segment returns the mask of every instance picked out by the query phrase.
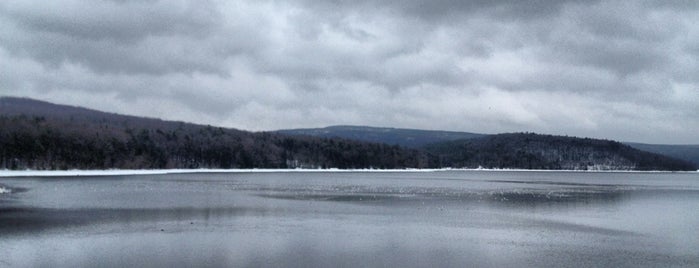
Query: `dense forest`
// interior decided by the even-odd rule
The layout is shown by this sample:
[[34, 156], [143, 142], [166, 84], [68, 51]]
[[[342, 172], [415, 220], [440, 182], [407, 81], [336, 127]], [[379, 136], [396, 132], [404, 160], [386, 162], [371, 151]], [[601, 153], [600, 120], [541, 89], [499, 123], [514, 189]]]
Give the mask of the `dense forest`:
[[428, 157], [417, 151], [394, 146], [346, 140], [309, 137], [290, 137], [267, 133], [251, 133], [207, 126], [180, 124], [172, 128], [133, 128], [105, 123], [98, 126], [78, 122], [51, 120], [41, 117], [16, 116], [12, 117], [0, 116], [0, 168], [15, 169], [95, 169], [118, 168], [134, 169], [153, 168], [372, 168], [428, 168]]
[[[697, 170], [696, 166], [691, 163], [635, 149], [614, 141], [531, 134], [468, 135], [466, 139], [439, 142], [414, 149], [402, 146], [332, 137], [321, 137], [306, 135], [294, 135], [271, 132], [255, 132], [147, 118], [121, 115], [27, 99], [0, 97], [0, 169], [113, 169], [212, 168], [339, 168], [344, 169], [375, 168], [380, 169], [464, 167], [543, 169], [662, 170]], [[399, 132], [422, 138], [421, 142], [437, 137], [441, 133], [426, 131], [411, 130]], [[372, 132], [391, 132], [396, 130], [375, 128]], [[356, 134], [367, 129], [354, 129]], [[397, 140], [407, 140], [394, 135]]]
[[153, 168], [383, 168], [430, 168], [429, 157], [422, 152], [389, 145], [334, 138], [294, 137], [271, 133], [258, 133], [179, 122], [175, 122], [106, 113], [82, 108], [58, 105], [26, 99], [2, 98], [0, 102], [0, 169], [102, 169], [113, 168], [138, 169]]
[[538, 169], [593, 170], [696, 170], [697, 166], [688, 162], [636, 149], [616, 141], [525, 133], [510, 133], [485, 136], [487, 137], [439, 143], [426, 146], [425, 150], [438, 157], [441, 165], [448, 165], [465, 167]]

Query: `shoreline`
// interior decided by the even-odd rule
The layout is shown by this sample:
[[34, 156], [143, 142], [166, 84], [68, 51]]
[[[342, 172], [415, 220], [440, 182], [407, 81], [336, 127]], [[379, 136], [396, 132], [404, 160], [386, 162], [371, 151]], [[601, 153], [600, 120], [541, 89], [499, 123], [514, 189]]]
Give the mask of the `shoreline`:
[[648, 171], [626, 170], [554, 170], [532, 169], [488, 169], [478, 168], [474, 169], [460, 168], [428, 169], [343, 169], [331, 168], [329, 169], [136, 169], [138, 170], [128, 169], [90, 170], [0, 170], [0, 178], [25, 177], [61, 177], [84, 176], [123, 176], [146, 175], [186, 174], [205, 173], [285, 173], [290, 172], [309, 173], [313, 172], [342, 173], [388, 173], [411, 172], [446, 172], [450, 171], [473, 172], [562, 172], [585, 173], [699, 173], [699, 170], [695, 171]]

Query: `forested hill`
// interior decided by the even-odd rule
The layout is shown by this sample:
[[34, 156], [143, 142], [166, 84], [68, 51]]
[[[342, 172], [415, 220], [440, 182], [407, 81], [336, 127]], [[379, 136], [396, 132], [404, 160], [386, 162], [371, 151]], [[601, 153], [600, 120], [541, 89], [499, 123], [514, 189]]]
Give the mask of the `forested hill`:
[[335, 137], [364, 141], [394, 145], [398, 145], [410, 148], [419, 148], [428, 144], [446, 141], [483, 137], [485, 134], [449, 131], [428, 130], [393, 128], [372, 127], [364, 126], [347, 126], [342, 125], [322, 128], [290, 129], [275, 131], [279, 133], [293, 135], [301, 135], [330, 138]]
[[[696, 165], [683, 161], [635, 149], [619, 142], [533, 134], [514, 134], [484, 135], [467, 133], [465, 139], [451, 140], [462, 134], [444, 135], [440, 142], [416, 149], [386, 144], [340, 138], [321, 137], [264, 132], [259, 133], [218, 127], [115, 114], [27, 99], [0, 97], [0, 169], [97, 169], [226, 168], [375, 168], [387, 169], [414, 168], [466, 167], [544, 169], [663, 170], [697, 170]], [[427, 131], [375, 128], [335, 127], [364, 133], [368, 131], [398, 133], [396, 145], [407, 141], [404, 137], [412, 137], [422, 143], [435, 137], [440, 133]], [[391, 136], [377, 134], [382, 140]]]
[[438, 157], [440, 165], [444, 165], [465, 167], [538, 169], [593, 170], [697, 170], [697, 166], [689, 162], [653, 153], [642, 151], [616, 141], [535, 134], [531, 133], [513, 133], [492, 135], [481, 138], [444, 142], [426, 146], [425, 150]]
[[[488, 136], [488, 134], [482, 134], [466, 132], [393, 128], [385, 128], [361, 126], [330, 126], [332, 127], [318, 128], [295, 129], [279, 130], [276, 132], [292, 135], [302, 135], [318, 137], [340, 137], [355, 140], [399, 145], [409, 148], [420, 149], [424, 146], [435, 143], [477, 138]], [[699, 166], [699, 145], [669, 145], [632, 143], [627, 142], [623, 143], [639, 150], [651, 152], [687, 161]]]
[[632, 143], [626, 143], [629, 145], [640, 150], [646, 151], [668, 156], [675, 158], [684, 160], [692, 163], [695, 165], [699, 166], [699, 145], [672, 145], [654, 144]]
[[271, 133], [256, 133], [232, 129], [106, 113], [82, 108], [53, 104], [29, 99], [4, 97], [0, 99], [0, 169], [96, 169], [119, 168], [137, 169], [150, 168], [365, 168], [430, 168], [429, 158], [422, 152], [389, 145], [334, 138], [294, 137]]

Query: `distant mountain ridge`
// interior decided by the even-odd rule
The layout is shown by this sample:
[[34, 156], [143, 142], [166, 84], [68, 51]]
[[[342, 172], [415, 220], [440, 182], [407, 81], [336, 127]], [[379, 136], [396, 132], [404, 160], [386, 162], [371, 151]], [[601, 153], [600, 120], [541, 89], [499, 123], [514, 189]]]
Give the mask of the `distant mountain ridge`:
[[26, 98], [12, 97], [0, 97], [0, 115], [5, 116], [37, 116], [78, 122], [79, 121], [88, 124], [114, 124], [116, 123], [133, 128], [152, 127], [169, 128], [188, 123], [177, 121], [167, 121], [156, 118], [142, 117], [105, 112], [81, 107], [57, 104], [44, 101]]
[[[480, 138], [493, 135], [466, 132], [431, 130], [406, 129], [396, 128], [384, 128], [361, 126], [330, 126], [332, 127], [318, 128], [292, 129], [278, 130], [278, 133], [293, 135], [305, 135], [319, 137], [339, 137], [349, 139], [382, 143], [393, 144], [410, 148], [420, 149], [428, 145], [465, 139]], [[693, 163], [695, 165], [699, 166], [699, 145], [675, 145], [649, 144], [626, 142], [621, 142], [637, 149], [667, 156]]]
[[632, 143], [624, 143], [637, 149], [650, 152], [668, 156], [675, 158], [684, 160], [692, 163], [699, 166], [699, 145], [674, 145], [654, 144]]
[[486, 136], [485, 134], [472, 133], [466, 132], [427, 130], [396, 128], [375, 127], [363, 126], [338, 125], [321, 128], [289, 129], [276, 131], [274, 132], [290, 135], [305, 135], [309, 136], [330, 138], [335, 137], [372, 142], [403, 146], [410, 148], [419, 148], [428, 144], [454, 140], [476, 138]]
[[683, 161], [635, 149], [623, 144], [613, 141], [523, 133], [488, 135], [474, 133], [349, 126], [337, 126], [321, 129], [307, 129], [272, 132], [255, 132], [149, 118], [122, 115], [22, 98], [0, 97], [0, 169], [108, 169], [117, 168], [140, 169], [181, 168], [377, 168], [383, 169], [465, 167], [544, 169], [649, 170], [696, 170], [696, 165]]

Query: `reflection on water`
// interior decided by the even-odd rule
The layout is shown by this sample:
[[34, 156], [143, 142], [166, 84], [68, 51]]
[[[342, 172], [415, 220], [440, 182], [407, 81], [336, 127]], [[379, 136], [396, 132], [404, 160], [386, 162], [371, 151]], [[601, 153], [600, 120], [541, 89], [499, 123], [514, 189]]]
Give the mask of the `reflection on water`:
[[45, 178], [0, 179], [0, 185], [11, 192], [0, 195], [0, 266], [99, 267], [147, 266], [154, 267], [193, 266], [201, 267], [246, 266], [308, 267], [349, 266], [459, 267], [468, 266], [490, 267], [513, 266], [538, 267], [544, 266], [699, 267], [699, 237], [694, 234], [699, 222], [699, 177], [694, 173], [595, 173], [539, 172], [329, 173], [195, 174], [86, 178]]

